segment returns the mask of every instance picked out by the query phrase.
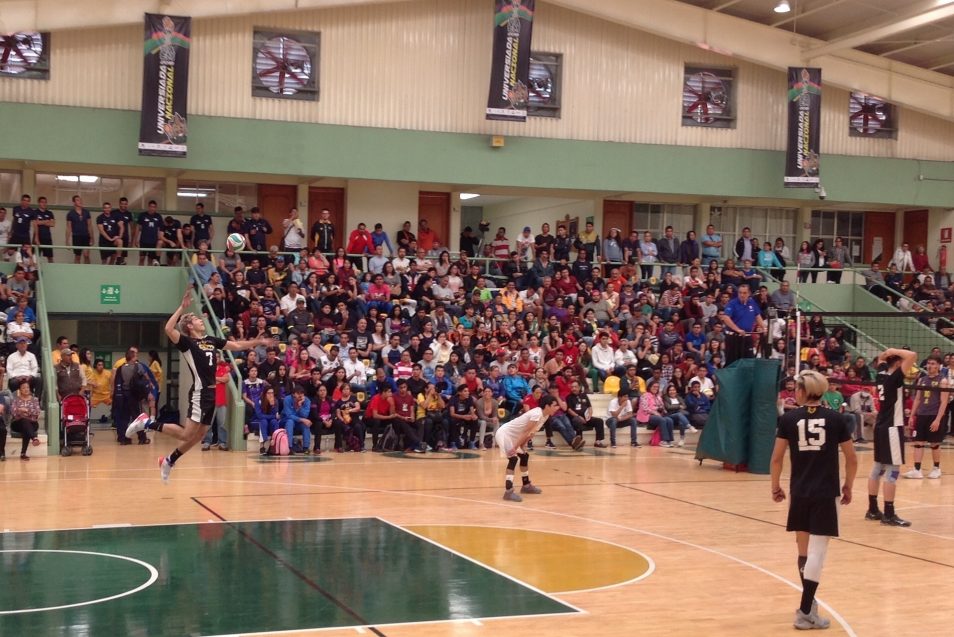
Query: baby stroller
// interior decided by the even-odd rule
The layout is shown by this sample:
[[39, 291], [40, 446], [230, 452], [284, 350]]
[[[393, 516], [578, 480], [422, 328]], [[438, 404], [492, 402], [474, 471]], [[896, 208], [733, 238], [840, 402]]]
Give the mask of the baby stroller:
[[72, 456], [72, 446], [82, 446], [82, 455], [87, 456], [91, 455], [93, 451], [90, 441], [89, 405], [85, 397], [77, 394], [65, 396], [61, 404], [61, 412], [60, 433], [61, 445], [60, 454], [64, 457]]

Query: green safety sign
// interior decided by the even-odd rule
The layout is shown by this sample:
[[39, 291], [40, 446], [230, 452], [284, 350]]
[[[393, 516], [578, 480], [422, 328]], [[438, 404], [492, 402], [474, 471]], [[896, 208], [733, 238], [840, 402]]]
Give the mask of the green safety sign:
[[102, 284], [100, 290], [100, 303], [104, 305], [109, 304], [120, 304], [121, 288], [119, 285], [113, 284]]

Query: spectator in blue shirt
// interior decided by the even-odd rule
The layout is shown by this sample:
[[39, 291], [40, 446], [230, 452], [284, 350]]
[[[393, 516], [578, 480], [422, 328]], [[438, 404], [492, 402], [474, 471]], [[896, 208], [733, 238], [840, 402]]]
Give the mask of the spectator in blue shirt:
[[207, 253], [203, 252], [198, 252], [195, 266], [194, 267], [199, 277], [199, 285], [203, 286], [208, 283], [210, 278], [213, 273], [218, 272], [215, 266], [210, 260]]
[[701, 392], [701, 385], [699, 381], [693, 380], [690, 384], [690, 392], [686, 395], [685, 400], [689, 414], [689, 420], [691, 425], [698, 428], [703, 428], [707, 422], [711, 407], [711, 402], [709, 398]]
[[292, 441], [296, 431], [300, 432], [302, 436], [301, 452], [308, 455], [311, 444], [311, 427], [312, 423], [309, 418], [311, 402], [305, 395], [304, 388], [297, 384], [292, 388], [292, 393], [284, 398], [282, 412], [283, 426], [288, 436], [288, 440]]
[[515, 413], [519, 411], [522, 401], [530, 392], [530, 388], [527, 381], [524, 377], [517, 373], [517, 365], [511, 364], [508, 368], [508, 375], [502, 379], [501, 383], [506, 409], [511, 413]]
[[374, 230], [371, 234], [372, 241], [376, 249], [378, 246], [385, 245], [388, 249], [389, 255], [393, 256], [395, 252], [387, 234], [383, 229], [382, 223], [375, 223]]
[[751, 336], [752, 332], [763, 332], [764, 326], [759, 306], [751, 297], [751, 292], [748, 285], [744, 284], [739, 286], [737, 296], [729, 301], [725, 308], [722, 320], [729, 330], [726, 336], [726, 363], [730, 364], [736, 360], [750, 355]]
[[702, 328], [701, 323], [695, 322], [684, 338], [684, 343], [687, 351], [695, 357], [697, 361], [702, 362], [706, 346], [706, 335]]

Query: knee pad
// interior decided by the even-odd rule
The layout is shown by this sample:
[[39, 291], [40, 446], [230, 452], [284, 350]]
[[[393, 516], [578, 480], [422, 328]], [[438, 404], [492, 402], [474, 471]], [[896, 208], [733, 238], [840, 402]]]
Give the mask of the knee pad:
[[932, 451], [939, 450], [940, 448], [940, 444], [938, 443], [932, 443], [930, 446], [930, 447]]
[[507, 468], [509, 471], [513, 471], [517, 464], [518, 460], [519, 459], [515, 456], [508, 459], [508, 463]]
[[525, 467], [528, 466], [529, 457], [529, 453], [524, 453], [522, 454], [518, 454], [519, 459], [521, 467]]
[[914, 443], [913, 446], [916, 449], [923, 449], [924, 447], [924, 445], [920, 443]]
[[875, 462], [872, 467], [869, 478], [873, 480], [879, 480], [885, 473], [885, 466], [880, 463]]
[[900, 467], [897, 465], [890, 465], [887, 470], [886, 475], [886, 482], [891, 483], [896, 483], [900, 474]]
[[815, 582], [819, 582], [830, 539], [828, 536], [812, 535], [809, 538], [807, 560], [803, 572], [804, 579]]

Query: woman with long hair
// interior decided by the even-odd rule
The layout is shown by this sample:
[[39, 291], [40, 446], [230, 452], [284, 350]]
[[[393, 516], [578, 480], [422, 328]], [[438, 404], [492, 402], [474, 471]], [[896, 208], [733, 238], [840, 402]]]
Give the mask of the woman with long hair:
[[311, 432], [314, 437], [314, 444], [313, 451], [314, 455], [321, 455], [321, 435], [334, 434], [334, 449], [342, 449], [342, 430], [334, 425], [334, 404], [330, 398], [327, 387], [319, 384], [316, 395], [311, 405]]
[[271, 435], [278, 429], [281, 418], [281, 412], [280, 401], [277, 399], [274, 387], [269, 385], [265, 389], [261, 399], [255, 406], [255, 419], [259, 426], [259, 433], [261, 442], [260, 449], [260, 455], [266, 455], [268, 448]]
[[660, 446], [667, 447], [673, 447], [673, 431], [674, 423], [672, 418], [666, 415], [664, 404], [660, 392], [660, 383], [655, 380], [650, 380], [647, 386], [647, 391], [640, 396], [636, 416], [637, 422], [651, 429], [660, 428], [661, 439]]
[[669, 385], [666, 391], [666, 395], [664, 399], [664, 407], [667, 416], [673, 419], [674, 426], [680, 431], [680, 438], [675, 446], [682, 447], [685, 445], [685, 434], [687, 429], [694, 429], [690, 424], [688, 417], [688, 408], [683, 396], [678, 391], [675, 385]]
[[[810, 274], [809, 269], [815, 267], [816, 262], [815, 255], [810, 243], [807, 241], [802, 241], [795, 258], [799, 269], [798, 274], [798, 281], [801, 283], [806, 283]], [[817, 279], [817, 273], [813, 273]]]
[[[816, 239], [812, 246], [812, 251], [815, 258], [815, 263], [813, 267], [820, 269], [826, 269], [829, 265], [829, 258], [825, 247], [825, 243], [823, 239]], [[816, 270], [811, 273], [812, 283], [816, 283], [819, 272]]]

